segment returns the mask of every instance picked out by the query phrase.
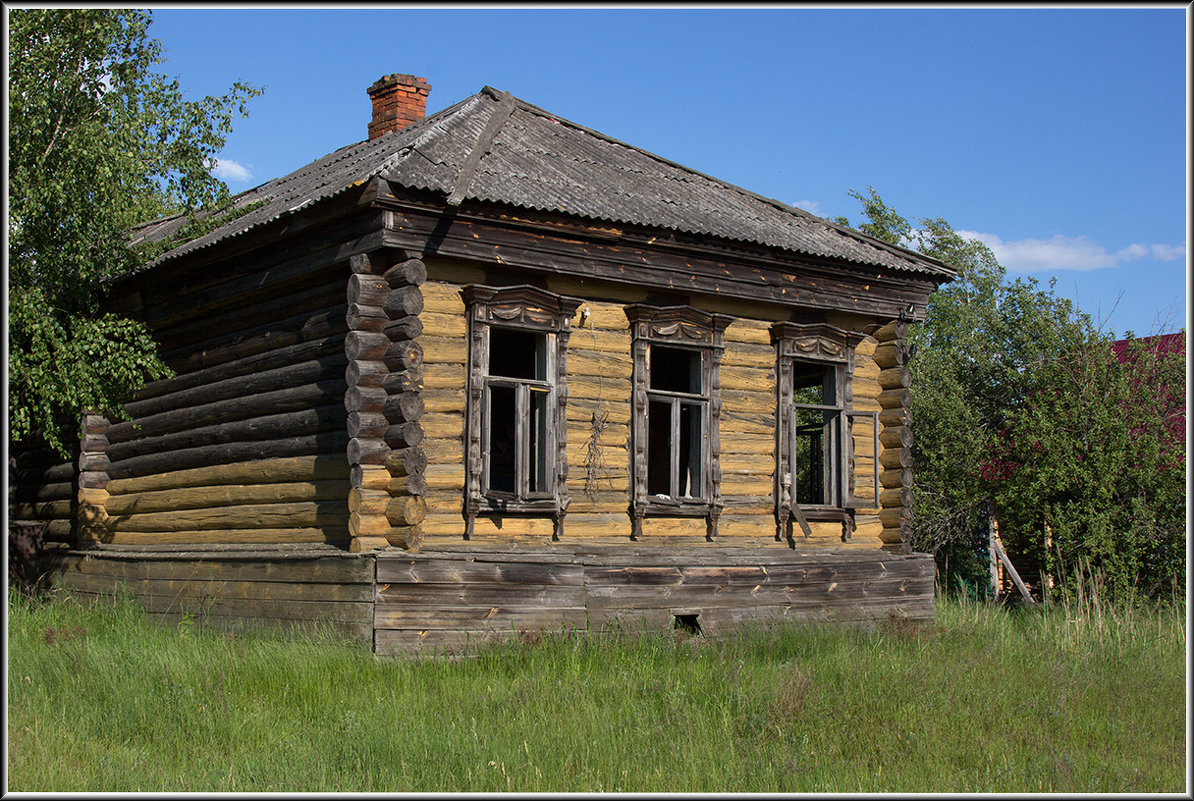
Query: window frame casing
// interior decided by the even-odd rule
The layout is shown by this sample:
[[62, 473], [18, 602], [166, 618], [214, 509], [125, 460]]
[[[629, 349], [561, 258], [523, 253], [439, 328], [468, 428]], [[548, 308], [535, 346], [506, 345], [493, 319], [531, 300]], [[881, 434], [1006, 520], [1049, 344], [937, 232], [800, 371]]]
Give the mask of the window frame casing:
[[[855, 349], [867, 336], [861, 332], [847, 331], [825, 323], [805, 324], [783, 322], [772, 325], [771, 338], [776, 348], [776, 447], [775, 498], [777, 527], [776, 540], [787, 539], [790, 545], [794, 542], [791, 526], [793, 519], [799, 522], [806, 538], [811, 534], [807, 521], [840, 521], [843, 527], [842, 540], [848, 542], [855, 526], [854, 515], [856, 509], [867, 505], [867, 499], [856, 494], [853, 424], [856, 419], [870, 420], [875, 458], [878, 453], [878, 412], [853, 410], [853, 381]], [[832, 487], [830, 503], [801, 505], [796, 502], [795, 433], [792, 428], [795, 408], [822, 409], [836, 414], [834, 464], [824, 466], [834, 471], [831, 480], [826, 477]], [[794, 396], [795, 366], [799, 362], [834, 370], [834, 404], [796, 404]], [[874, 472], [871, 505], [878, 505], [878, 468]]]
[[[460, 291], [465, 303], [468, 326], [464, 508], [466, 540], [472, 537], [477, 515], [486, 513], [549, 514], [554, 522], [553, 539], [560, 538], [568, 505], [566, 438], [567, 366], [566, 356], [572, 317], [583, 302], [528, 285], [501, 287], [470, 285]], [[487, 446], [492, 431], [491, 388], [498, 386], [514, 388], [516, 398], [528, 394], [530, 385], [548, 389], [546, 439], [543, 449], [548, 490], [532, 493], [526, 492], [530, 435], [516, 422], [516, 485], [513, 493], [490, 488], [490, 456]], [[546, 371], [542, 380], [490, 375], [490, 335], [494, 328], [529, 332], [544, 336]]]
[[[724, 347], [724, 331], [733, 318], [685, 306], [661, 307], [637, 304], [623, 308], [631, 326], [633, 363], [632, 384], [630, 513], [632, 524], [631, 539], [639, 539], [643, 532], [643, 521], [646, 516], [677, 517], [704, 517], [706, 521], [706, 539], [712, 541], [717, 535], [718, 522], [723, 506], [721, 498], [720, 441], [721, 400], [720, 393], [720, 365]], [[670, 497], [666, 501], [653, 496], [648, 492], [649, 446], [649, 408], [652, 400], [671, 402], [674, 415], [678, 404], [691, 403], [703, 409], [701, 425], [701, 497]], [[656, 345], [666, 348], [692, 350], [701, 353], [701, 395], [651, 388], [651, 352]], [[672, 438], [672, 450], [669, 454], [670, 484], [674, 489], [679, 468], [679, 443]], [[679, 419], [672, 419], [673, 435]]]

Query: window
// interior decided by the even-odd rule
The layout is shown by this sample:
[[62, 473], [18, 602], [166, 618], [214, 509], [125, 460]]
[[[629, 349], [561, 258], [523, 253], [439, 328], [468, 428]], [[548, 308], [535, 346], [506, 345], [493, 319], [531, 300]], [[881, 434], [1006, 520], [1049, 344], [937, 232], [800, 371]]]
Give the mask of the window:
[[467, 413], [465, 514], [467, 537], [471, 536], [477, 514], [489, 512], [550, 514], [555, 521], [555, 538], [559, 538], [567, 505], [564, 410], [566, 374], [566, 349], [571, 319], [581, 302], [528, 286], [499, 288], [472, 286], [463, 290], [470, 326]]
[[[848, 540], [854, 524], [853, 510], [864, 503], [856, 493], [854, 439], [869, 433], [875, 446], [871, 458], [877, 451], [878, 414], [850, 409], [854, 349], [864, 335], [821, 324], [778, 323], [772, 329], [772, 338], [777, 346], [778, 361], [777, 458], [776, 484], [777, 540], [786, 537], [791, 544], [793, 518], [808, 537], [810, 520], [840, 521], [843, 525], [843, 540]], [[877, 469], [872, 477], [872, 503], [877, 497]]]
[[632, 537], [636, 539], [642, 535], [642, 522], [645, 515], [702, 516], [707, 519], [707, 539], [715, 537], [720, 509], [719, 432], [720, 402], [717, 393], [720, 358], [724, 346], [723, 332], [730, 319], [686, 307], [631, 306], [625, 309], [633, 332], [634, 380], [632, 427]]

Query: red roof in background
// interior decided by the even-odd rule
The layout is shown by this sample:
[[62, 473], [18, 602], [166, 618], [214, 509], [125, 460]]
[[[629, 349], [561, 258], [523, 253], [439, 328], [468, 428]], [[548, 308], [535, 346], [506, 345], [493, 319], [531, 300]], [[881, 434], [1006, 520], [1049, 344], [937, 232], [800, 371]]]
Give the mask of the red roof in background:
[[[1135, 341], [1140, 342], [1159, 354], [1182, 352], [1186, 349], [1184, 332], [1175, 333], [1139, 338]], [[1112, 342], [1112, 348], [1118, 360], [1123, 361], [1127, 351], [1129, 340], [1125, 339]]]

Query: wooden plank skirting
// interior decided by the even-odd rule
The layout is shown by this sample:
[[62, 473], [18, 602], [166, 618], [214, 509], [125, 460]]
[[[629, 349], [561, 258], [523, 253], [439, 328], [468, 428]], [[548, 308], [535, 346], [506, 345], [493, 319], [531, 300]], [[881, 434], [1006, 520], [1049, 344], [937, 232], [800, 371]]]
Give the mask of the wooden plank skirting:
[[151, 619], [171, 624], [184, 619], [233, 633], [263, 626], [283, 628], [325, 625], [381, 654], [458, 654], [501, 638], [536, 633], [688, 628], [715, 636], [739, 626], [801, 621], [873, 622], [895, 615], [915, 620], [933, 618], [934, 565], [931, 556], [855, 550], [833, 551], [759, 547], [691, 546], [686, 549], [600, 544], [539, 546], [440, 544], [421, 552], [393, 550], [354, 554], [330, 545], [112, 546], [62, 552], [53, 557], [51, 583], [85, 600], [112, 597], [122, 586], [142, 604]]
[[458, 653], [500, 638], [535, 632], [594, 631], [685, 628], [714, 636], [736, 626], [819, 620], [864, 623], [895, 615], [913, 619], [933, 618], [934, 563], [929, 555], [852, 551], [793, 551], [786, 548], [697, 547], [681, 552], [669, 549], [618, 546], [486, 547], [463, 543], [437, 546], [419, 553], [390, 551], [377, 553], [377, 588], [374, 615], [374, 647], [377, 654]]
[[331, 545], [307, 544], [303, 545], [145, 546], [108, 546], [68, 552], [53, 558], [51, 584], [72, 592], [82, 600], [112, 597], [122, 586], [142, 604], [151, 620], [173, 623], [185, 619], [220, 630], [238, 632], [264, 626], [288, 628], [324, 625], [363, 645], [371, 643], [375, 568], [371, 557], [350, 553]]

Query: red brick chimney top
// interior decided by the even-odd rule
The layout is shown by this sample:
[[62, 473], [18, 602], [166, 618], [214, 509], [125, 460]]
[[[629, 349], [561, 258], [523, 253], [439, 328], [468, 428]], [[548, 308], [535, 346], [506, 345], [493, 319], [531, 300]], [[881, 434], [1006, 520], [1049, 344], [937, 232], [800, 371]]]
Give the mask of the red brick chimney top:
[[381, 78], [367, 89], [372, 100], [373, 116], [368, 128], [368, 138], [371, 140], [388, 133], [400, 130], [426, 117], [426, 99], [431, 88], [425, 78], [402, 74], [392, 74]]

